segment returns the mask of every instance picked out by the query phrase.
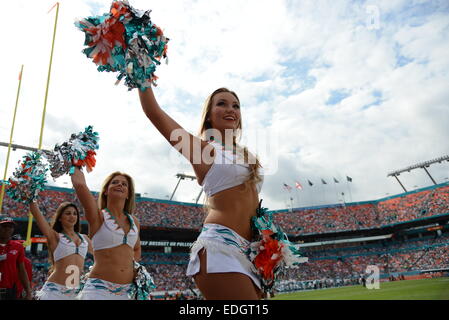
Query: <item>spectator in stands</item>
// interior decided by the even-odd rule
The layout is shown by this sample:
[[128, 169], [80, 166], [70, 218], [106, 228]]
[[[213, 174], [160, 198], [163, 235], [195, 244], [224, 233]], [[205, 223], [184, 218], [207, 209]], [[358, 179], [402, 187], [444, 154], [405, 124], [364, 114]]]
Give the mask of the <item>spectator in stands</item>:
[[[310, 248], [305, 254], [310, 257], [310, 263], [303, 264], [299, 269], [286, 269], [285, 273], [278, 278], [280, 282], [275, 289], [280, 292], [311, 289], [315, 279], [326, 288], [347, 285], [362, 285], [360, 278], [364, 275], [367, 265], [378, 265], [382, 275], [389, 274], [388, 267], [394, 272], [399, 274], [412, 270], [417, 270], [449, 268], [449, 234], [444, 234], [436, 239], [429, 237], [404, 241], [386, 242], [378, 242], [362, 246], [355, 246], [351, 244], [328, 245], [315, 250], [313, 256]], [[153, 299], [162, 299], [165, 291], [178, 291], [191, 292], [193, 283], [190, 277], [185, 276], [185, 266], [188, 262], [188, 253], [174, 253], [148, 252], [142, 254], [142, 264], [147, 264], [147, 270], [153, 274], [157, 287], [153, 295]], [[43, 263], [47, 254], [31, 256], [33, 263], [33, 279], [36, 290], [45, 282], [45, 275]], [[196, 299], [195, 290], [187, 299]], [[92, 263], [89, 258], [86, 258], [86, 267]], [[337, 260], [337, 256], [343, 259]], [[404, 279], [403, 275], [399, 278]]]
[[[299, 209], [292, 212], [274, 213], [274, 220], [284, 229], [286, 233], [294, 235], [332, 232], [348, 230], [356, 230], [379, 227], [395, 223], [449, 213], [449, 186], [440, 186], [432, 190], [426, 190], [416, 193], [401, 195], [382, 201], [369, 204], [340, 205], [324, 208]], [[142, 226], [152, 226], [200, 230], [204, 219], [204, 208], [197, 206], [142, 200], [137, 202], [135, 214]], [[71, 189], [67, 191], [53, 190], [50, 186], [49, 190], [44, 190], [40, 193], [41, 199], [41, 211], [47, 219], [51, 217], [60, 203], [66, 201], [76, 204], [80, 209], [80, 216], [83, 221], [84, 213], [78, 200]], [[27, 217], [29, 210], [24, 204], [13, 201], [6, 193], [3, 203], [3, 210], [9, 217]]]
[[[257, 158], [250, 154], [246, 148], [240, 146], [237, 142], [242, 127], [240, 107], [240, 101], [235, 93], [225, 88], [216, 89], [206, 101], [202, 117], [200, 133], [201, 138], [194, 136], [186, 131], [159, 107], [151, 87], [139, 92], [140, 100], [144, 113], [170, 144], [178, 150], [192, 165], [199, 184], [203, 186], [206, 195], [209, 209], [201, 234], [193, 248], [190, 263], [187, 269], [187, 275], [194, 277], [196, 284], [206, 299], [259, 299], [261, 295], [261, 283], [259, 277], [251, 271], [251, 263], [244, 252], [252, 240], [251, 217], [255, 216], [258, 205], [258, 190], [262, 180], [259, 172], [260, 164]], [[228, 241], [224, 240], [224, 234], [231, 239]], [[218, 166], [224, 162], [227, 166]], [[238, 246], [230, 245], [231, 241]]]
[[449, 186], [443, 186], [430, 190], [426, 190], [416, 193], [402, 195], [373, 204], [349, 205], [343, 206], [335, 205], [331, 207], [315, 209], [302, 209], [286, 213], [279, 213], [275, 214], [275, 220], [287, 233], [294, 234], [305, 234], [322, 233], [349, 230], [356, 230], [379, 227], [399, 222], [403, 222], [440, 214], [446, 214], [449, 210]]
[[87, 186], [84, 175], [77, 167], [71, 177], [73, 185], [78, 197], [84, 208], [89, 227], [89, 235], [93, 241], [94, 258], [95, 262], [82, 291], [79, 296], [79, 300], [127, 300], [135, 298], [134, 273], [134, 261], [139, 261], [141, 257], [141, 249], [139, 232], [140, 224], [138, 220], [133, 214], [135, 207], [135, 192], [133, 179], [125, 173], [115, 172], [109, 175], [103, 183], [97, 205], [95, 199]]
[[[82, 273], [85, 258], [88, 251], [92, 254], [92, 247], [91, 240], [85, 235], [80, 235], [80, 215], [77, 206], [69, 202], [62, 202], [57, 209], [51, 225], [46, 221], [36, 202], [30, 203], [30, 210], [40, 230], [47, 239], [49, 259], [51, 266], [48, 279], [41, 290], [37, 293], [37, 297], [41, 300], [75, 300], [79, 291], [80, 283], [80, 277]], [[77, 269], [71, 269], [67, 273], [68, 267]]]
[[24, 248], [21, 242], [11, 239], [15, 228], [15, 222], [10, 218], [1, 218], [0, 223], [0, 300], [13, 300], [17, 299], [17, 294], [16, 279], [19, 278], [26, 293], [25, 299], [32, 300], [32, 291], [30, 283], [24, 263]]

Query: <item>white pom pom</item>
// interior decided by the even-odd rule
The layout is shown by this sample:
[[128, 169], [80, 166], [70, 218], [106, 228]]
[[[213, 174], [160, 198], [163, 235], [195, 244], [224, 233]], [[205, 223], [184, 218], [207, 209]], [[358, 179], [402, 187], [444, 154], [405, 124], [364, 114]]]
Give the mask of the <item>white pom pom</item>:
[[127, 66], [127, 72], [128, 74], [132, 74], [133, 70], [133, 64], [131, 61]]

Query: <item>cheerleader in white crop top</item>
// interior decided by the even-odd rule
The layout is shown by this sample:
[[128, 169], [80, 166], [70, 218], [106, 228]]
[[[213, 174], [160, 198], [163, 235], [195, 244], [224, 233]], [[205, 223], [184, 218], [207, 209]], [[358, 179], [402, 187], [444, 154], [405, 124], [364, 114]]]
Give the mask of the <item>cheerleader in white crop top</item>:
[[[221, 143], [211, 141], [210, 144], [214, 147], [215, 155], [213, 163], [202, 181], [203, 190], [208, 197], [210, 197], [219, 192], [243, 184], [248, 180], [249, 174], [249, 164], [245, 163], [243, 159], [238, 157], [230, 150], [226, 150]], [[261, 180], [256, 184], [256, 188], [259, 194], [262, 188], [263, 180], [262, 169], [258, 167], [258, 172]]]
[[255, 216], [259, 201], [258, 196], [262, 183], [259, 160], [237, 143], [241, 133], [242, 126], [240, 102], [235, 92], [222, 88], [215, 90], [206, 100], [201, 118], [199, 137], [191, 134], [185, 130], [160, 107], [151, 87], [143, 91], [138, 89], [141, 105], [145, 114], [153, 124], [172, 146], [188, 159], [192, 166], [198, 181], [207, 196], [208, 212], [200, 237], [192, 249], [187, 274], [193, 276], [196, 284], [206, 299], [243, 299], [248, 300], [261, 298], [260, 285], [257, 275], [253, 273], [250, 262], [244, 253], [252, 238], [251, 218]]
[[115, 300], [148, 299], [149, 292], [143, 292], [134, 284], [135, 268], [141, 257], [141, 252], [139, 232], [140, 225], [136, 217], [131, 214], [135, 208], [134, 182], [129, 175], [119, 172], [114, 172], [105, 179], [102, 189], [99, 195], [98, 206], [95, 199], [88, 188], [83, 173], [77, 168], [71, 177], [74, 188], [79, 199], [85, 210], [93, 245], [95, 263], [89, 273], [86, 283], [78, 296], [79, 300]]
[[130, 214], [125, 213], [131, 226], [129, 231], [126, 235], [123, 229], [119, 227], [114, 217], [107, 208], [102, 210], [103, 222], [99, 230], [95, 234], [92, 238], [93, 250], [99, 250], [113, 248], [124, 244], [128, 245], [130, 248], [134, 248], [138, 238], [138, 231], [137, 226]]
[[75, 300], [80, 288], [80, 277], [83, 272], [86, 255], [88, 251], [92, 254], [92, 249], [91, 240], [85, 235], [79, 233], [80, 229], [80, 221], [78, 208], [74, 204], [67, 202], [63, 202], [57, 209], [52, 224], [48, 224], [46, 220], [41, 213], [37, 204], [33, 202], [29, 207], [42, 233], [46, 236], [51, 267], [48, 278], [41, 290], [36, 293], [37, 298], [41, 300]]
[[[59, 238], [59, 242], [56, 248], [53, 253], [53, 257], [55, 262], [56, 262], [64, 258], [73, 254], [78, 254], [84, 259], [86, 256], [88, 249], [88, 243], [87, 236], [76, 233], [77, 238], [74, 242], [66, 233], [58, 233]], [[78, 243], [78, 238], [82, 242]]]

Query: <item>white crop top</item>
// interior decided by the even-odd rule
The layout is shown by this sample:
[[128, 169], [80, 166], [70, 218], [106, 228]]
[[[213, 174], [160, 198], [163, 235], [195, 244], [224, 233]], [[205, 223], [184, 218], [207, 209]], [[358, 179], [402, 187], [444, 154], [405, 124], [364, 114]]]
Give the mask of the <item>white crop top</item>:
[[[250, 173], [249, 164], [245, 163], [242, 158], [237, 158], [233, 152], [229, 150], [225, 150], [221, 144], [213, 141], [209, 142], [215, 148], [215, 155], [214, 162], [208, 171], [201, 185], [208, 198], [219, 192], [244, 183], [248, 178]], [[260, 192], [263, 182], [262, 180], [256, 186], [258, 192]], [[262, 179], [264, 175], [260, 175]]]
[[55, 262], [68, 256], [74, 254], [78, 254], [85, 259], [88, 249], [88, 243], [84, 236], [77, 233], [78, 237], [81, 239], [81, 243], [78, 247], [65, 233], [59, 233], [59, 242], [56, 248], [53, 253], [54, 260]]
[[95, 234], [92, 238], [92, 242], [93, 250], [98, 250], [116, 247], [125, 244], [129, 245], [133, 249], [137, 241], [138, 235], [138, 230], [136, 225], [133, 219], [130, 215], [125, 213], [127, 216], [131, 227], [129, 231], [126, 235], [123, 229], [117, 224], [114, 218], [107, 208], [102, 210], [104, 221], [100, 228]]

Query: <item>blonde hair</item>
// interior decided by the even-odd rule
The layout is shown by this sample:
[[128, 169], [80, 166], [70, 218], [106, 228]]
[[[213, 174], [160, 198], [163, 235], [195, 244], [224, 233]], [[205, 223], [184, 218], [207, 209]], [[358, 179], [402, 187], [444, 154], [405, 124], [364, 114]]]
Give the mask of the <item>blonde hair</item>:
[[100, 210], [101, 210], [107, 207], [107, 196], [105, 193], [109, 185], [113, 178], [120, 175], [126, 178], [128, 183], [128, 196], [125, 202], [124, 211], [129, 214], [132, 214], [134, 211], [136, 206], [135, 203], [135, 189], [133, 180], [128, 174], [117, 171], [110, 174], [104, 181], [101, 188], [101, 191], [98, 198], [98, 206]]
[[[249, 177], [247, 181], [256, 184], [262, 180], [257, 170], [262, 167], [258, 158], [249, 152], [247, 148], [238, 144], [241, 138], [242, 126], [242, 117], [240, 117], [239, 122], [235, 131], [233, 135], [233, 143], [236, 148], [236, 153], [243, 153], [245, 163], [249, 163], [250, 173]], [[215, 90], [206, 100], [204, 104], [201, 118], [201, 122], [200, 129], [198, 135], [201, 139], [208, 140], [211, 138], [207, 136], [207, 131], [213, 128], [209, 120], [208, 120], [212, 106], [213, 99], [216, 94], [226, 92], [232, 94], [237, 100], [240, 105], [240, 101], [236, 93], [228, 89], [223, 87]], [[206, 197], [206, 207], [207, 205], [207, 195]], [[249, 162], [249, 158], [251, 161]]]

